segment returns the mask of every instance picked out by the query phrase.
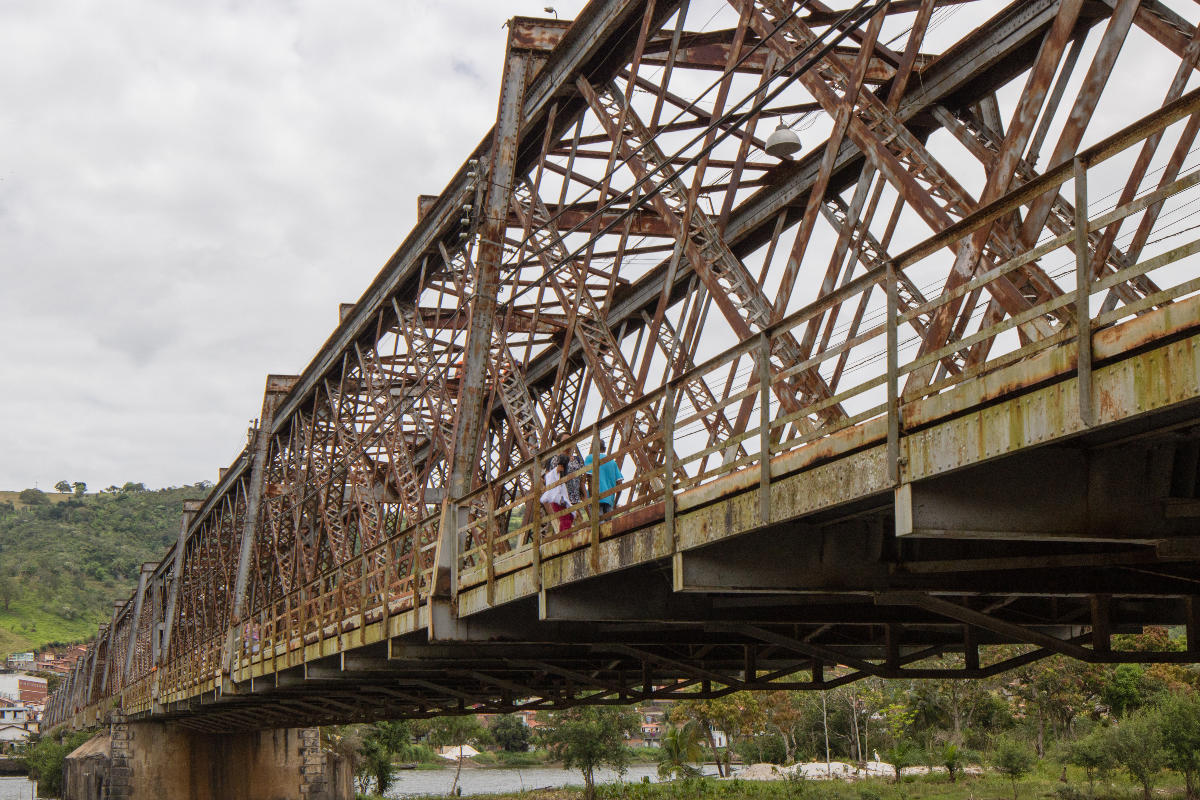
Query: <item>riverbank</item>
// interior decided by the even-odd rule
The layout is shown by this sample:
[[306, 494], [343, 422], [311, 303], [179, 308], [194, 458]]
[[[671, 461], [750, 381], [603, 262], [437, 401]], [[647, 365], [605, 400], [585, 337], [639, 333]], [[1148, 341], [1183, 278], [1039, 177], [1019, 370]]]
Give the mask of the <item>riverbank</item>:
[[[704, 778], [660, 783], [643, 781], [641, 776], [597, 784], [597, 800], [1013, 800], [1013, 784], [1003, 776], [989, 772], [984, 774], [962, 776], [952, 783], [944, 773], [905, 777], [899, 785], [885, 778], [869, 778], [852, 781], [814, 781], [798, 779], [762, 780]], [[1065, 773], [1060, 765], [1046, 761], [1032, 774], [1017, 782], [1017, 800], [1143, 800], [1141, 787], [1120, 776], [1106, 782], [1098, 781], [1090, 788], [1083, 770], [1070, 768]], [[584, 800], [583, 786], [573, 785], [536, 789], [536, 783], [526, 782], [521, 790], [462, 792], [476, 800]], [[1154, 791], [1154, 800], [1182, 800], [1185, 793], [1182, 781], [1164, 772]], [[402, 781], [390, 790], [385, 799], [453, 800], [448, 794], [405, 791]], [[509, 770], [485, 769], [476, 772], [498, 774]], [[360, 795], [365, 800], [379, 800], [378, 795]]]

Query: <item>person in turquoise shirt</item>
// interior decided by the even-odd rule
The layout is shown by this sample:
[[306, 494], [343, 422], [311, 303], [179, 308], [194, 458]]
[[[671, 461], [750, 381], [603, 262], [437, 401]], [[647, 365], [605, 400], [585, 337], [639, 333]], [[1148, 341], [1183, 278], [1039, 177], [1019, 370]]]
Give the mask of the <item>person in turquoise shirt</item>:
[[[605, 496], [605, 493], [610, 491], [622, 481], [623, 477], [618, 467], [616, 459], [605, 459], [606, 447], [602, 441], [599, 446], [601, 457], [597, 478], [600, 510], [602, 514], [606, 514], [613, 510], [620, 492]], [[584, 463], [587, 467], [594, 462], [590, 453], [586, 458]]]

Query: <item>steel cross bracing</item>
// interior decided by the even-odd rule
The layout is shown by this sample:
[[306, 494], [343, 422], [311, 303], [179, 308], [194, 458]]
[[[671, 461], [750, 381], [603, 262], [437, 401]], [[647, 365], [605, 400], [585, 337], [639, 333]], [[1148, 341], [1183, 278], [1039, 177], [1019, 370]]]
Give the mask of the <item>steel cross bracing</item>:
[[[51, 703], [47, 721], [80, 724], [116, 699], [133, 715], [172, 715], [203, 730], [610, 702], [750, 688], [827, 688], [866, 675], [935, 677], [987, 675], [1053, 653], [1099, 661], [1131, 658], [1107, 650], [1110, 633], [1150, 622], [1188, 625], [1200, 650], [1200, 602], [1191, 596], [1200, 552], [1186, 526], [1200, 514], [1200, 430], [1189, 415], [1198, 243], [1191, 231], [1200, 100], [1186, 92], [1200, 56], [1196, 6], [1183, 0], [896, 0], [886, 2], [594, 0], [573, 23], [519, 18], [511, 21], [496, 123], [438, 198], [422, 198], [417, 225], [300, 377], [272, 376], [247, 445], [202, 504], [186, 513], [176, 546], [141, 576]], [[615, 512], [603, 516], [593, 490], [563, 532], [538, 500], [548, 457], [569, 447], [599, 459], [602, 441], [623, 471]], [[781, 122], [799, 129], [804, 150], [789, 164], [764, 152], [769, 131]], [[1140, 462], [1156, 501], [1124, 507], [1119, 478]], [[1040, 480], [1089, 486], [1038, 517]], [[954, 509], [978, 506], [993, 528], [976, 532]], [[1122, 98], [1131, 75], [1143, 92]]]

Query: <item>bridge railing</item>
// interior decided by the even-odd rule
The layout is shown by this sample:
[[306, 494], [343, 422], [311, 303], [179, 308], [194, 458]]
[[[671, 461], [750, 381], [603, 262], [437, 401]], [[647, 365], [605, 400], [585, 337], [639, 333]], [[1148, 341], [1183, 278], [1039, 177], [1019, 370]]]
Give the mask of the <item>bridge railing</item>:
[[[674, 513], [726, 495], [754, 489], [760, 494], [760, 522], [769, 523], [769, 486], [776, 475], [872, 442], [887, 441], [889, 474], [897, 481], [902, 406], [946, 392], [967, 381], [1065, 344], [1070, 357], [1034, 365], [1046, 379], [1072, 371], [1081, 376], [1078, 414], [1088, 425], [1094, 414], [1090, 388], [1093, 335], [1097, 331], [1200, 291], [1196, 268], [1179, 263], [1200, 252], [1200, 240], [1163, 244], [1193, 229], [1180, 221], [1195, 198], [1200, 172], [1166, 176], [1158, 186], [1120, 204], [1098, 208], [1096, 184], [1112, 198], [1125, 182], [1118, 156], [1200, 107], [1195, 92], [1009, 193], [956, 224], [833, 291], [559, 443], [463, 499], [464, 504], [493, 509], [460, 525], [459, 591], [487, 583], [490, 603], [496, 577], [569, 550], [590, 549], [592, 565], [599, 565], [601, 541], [661, 521], [675, 539]], [[588, 497], [578, 504], [568, 529], [558, 532], [540, 502], [540, 474], [551, 455], [602, 440], [623, 442], [610, 456], [634, 470], [612, 515], [600, 516]], [[1050, 203], [1057, 234], [1025, 246], [1013, 212], [1041, 201]], [[1144, 230], [1128, 238], [1142, 245], [1094, 263], [1091, 252], [1098, 238], [1133, 217]], [[496, 504], [497, 487], [519, 472], [533, 488]], [[530, 522], [504, 532], [497, 526], [501, 515], [524, 508]], [[926, 300], [917, 284], [924, 278], [937, 293]], [[566, 477], [583, 477], [596, 489], [590, 468]], [[941, 341], [926, 335], [932, 328], [944, 331]], [[642, 421], [653, 414], [657, 425], [647, 430]], [[1150, 230], [1160, 231], [1159, 241], [1146, 242]], [[947, 270], [947, 254], [958, 262]]]
[[296, 666], [322, 650], [321, 643], [332, 640], [342, 644], [348, 636], [361, 645], [366, 625], [387, 621], [390, 616], [413, 611], [430, 592], [440, 520], [439, 515], [431, 515], [336, 567], [322, 573], [319, 578], [267, 604], [256, 607], [234, 628], [231, 669], [240, 674], [264, 674], [286, 666]]

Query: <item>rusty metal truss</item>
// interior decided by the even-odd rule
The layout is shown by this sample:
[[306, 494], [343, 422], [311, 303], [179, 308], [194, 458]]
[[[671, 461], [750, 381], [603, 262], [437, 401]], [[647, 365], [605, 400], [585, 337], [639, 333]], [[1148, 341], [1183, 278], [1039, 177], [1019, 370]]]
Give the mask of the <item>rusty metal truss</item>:
[[[982, 677], [1054, 653], [1095, 661], [1200, 659], [1200, 412], [1197, 195], [1198, 70], [1200, 8], [1190, 0], [845, 0], [592, 0], [575, 21], [512, 19], [495, 124], [440, 194], [419, 197], [416, 225], [300, 376], [271, 376], [247, 445], [204, 501], [187, 506], [175, 547], [150, 565], [49, 705], [48, 724], [91, 724], [118, 699], [126, 714], [168, 716], [207, 730], [608, 703], [751, 688], [829, 688], [863, 676]], [[625, 477], [604, 496], [590, 468], [573, 474], [586, 491], [565, 519], [539, 502], [550, 456], [568, 451], [618, 463]], [[1150, 623], [1188, 625], [1186, 653], [1125, 653], [1111, 649], [1111, 634]], [[780, 125], [799, 132], [803, 148], [793, 161], [769, 155], [765, 140]]]

